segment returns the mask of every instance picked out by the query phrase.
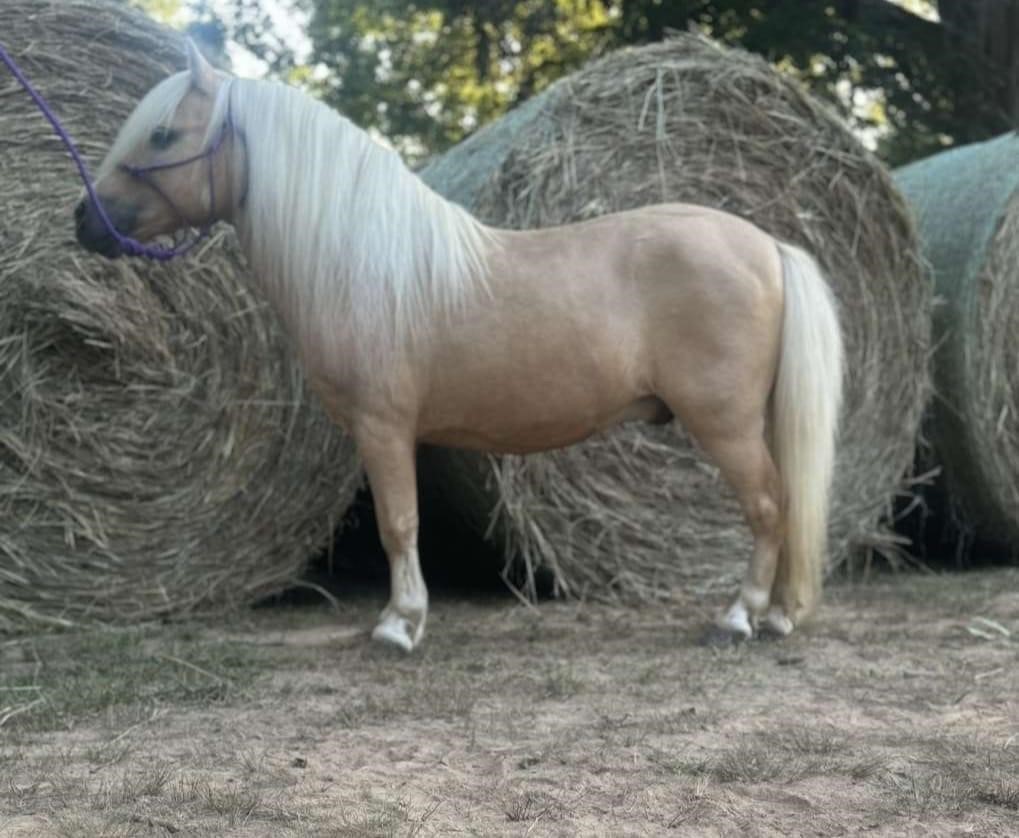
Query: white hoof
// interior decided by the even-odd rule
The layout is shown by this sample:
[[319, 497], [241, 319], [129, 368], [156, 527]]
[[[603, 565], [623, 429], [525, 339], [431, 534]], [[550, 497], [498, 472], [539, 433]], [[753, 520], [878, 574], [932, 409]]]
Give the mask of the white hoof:
[[372, 632], [372, 639], [395, 646], [408, 653], [412, 651], [419, 640], [423, 631], [423, 626], [414, 629], [409, 619], [390, 613], [383, 616]]
[[735, 635], [748, 639], [752, 638], [753, 634], [753, 630], [746, 607], [738, 600], [721, 619], [719, 623], [719, 627]]
[[794, 625], [792, 621], [783, 612], [779, 607], [771, 607], [764, 618], [764, 627], [771, 632], [780, 636], [787, 636], [793, 631]]

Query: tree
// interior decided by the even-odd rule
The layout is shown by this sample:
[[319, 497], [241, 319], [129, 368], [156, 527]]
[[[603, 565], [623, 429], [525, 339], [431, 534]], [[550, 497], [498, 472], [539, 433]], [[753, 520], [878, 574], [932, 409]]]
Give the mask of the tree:
[[182, 0], [128, 0], [131, 4], [142, 9], [155, 19], [165, 23], [172, 23], [179, 18], [183, 10], [183, 5]]
[[995, 99], [1000, 111], [1006, 115], [1013, 126], [1019, 124], [1019, 2], [1015, 0], [938, 0], [938, 9], [946, 30], [947, 39], [956, 47], [982, 59], [981, 74], [984, 85]]
[[[440, 151], [590, 59], [619, 46], [657, 41], [671, 30], [696, 29], [729, 44], [760, 53], [782, 69], [798, 76], [816, 93], [834, 103], [856, 129], [875, 138], [885, 159], [895, 165], [955, 143], [983, 138], [1005, 130], [1011, 124], [998, 86], [987, 84], [987, 57], [942, 25], [885, 0], [486, 0], [289, 0], [310, 12], [311, 59], [302, 66], [278, 40], [264, 41], [271, 33], [258, 0], [232, 0], [238, 25], [232, 33], [280, 73], [302, 82], [360, 124], [378, 129], [411, 156]], [[942, 0], [941, 7], [968, 3], [972, 0]], [[973, 0], [991, 5], [1014, 0]]]
[[208, 8], [207, 2], [200, 0], [191, 10], [190, 20], [187, 20], [185, 0], [127, 0], [130, 4], [139, 7], [154, 19], [167, 24], [184, 24], [184, 28], [189, 37], [193, 38], [209, 60], [219, 67], [229, 68], [230, 64], [226, 51], [227, 37], [227, 29], [222, 20]]

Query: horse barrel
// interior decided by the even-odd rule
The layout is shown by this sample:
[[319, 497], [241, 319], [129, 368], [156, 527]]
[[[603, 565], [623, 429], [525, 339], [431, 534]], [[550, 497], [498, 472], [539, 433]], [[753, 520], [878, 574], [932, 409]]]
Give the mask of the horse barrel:
[[[921, 268], [914, 228], [903, 200], [885, 170], [830, 110], [759, 58], [691, 35], [649, 46], [618, 51], [564, 79], [431, 162], [421, 172], [427, 183], [493, 225], [520, 228], [550, 226], [641, 205], [674, 200], [709, 205], [746, 217], [776, 237], [801, 246], [818, 259], [839, 299], [847, 353], [846, 395], [833, 489], [831, 565], [876, 552], [895, 561], [903, 545], [887, 523], [894, 498], [908, 493], [916, 436], [928, 392], [931, 290]], [[716, 472], [681, 430], [633, 425], [608, 433], [562, 451], [527, 457], [487, 457], [438, 450], [428, 452], [421, 465], [427, 494], [437, 503], [454, 502], [466, 518], [501, 545], [511, 576], [526, 587], [540, 568], [554, 575], [560, 593], [655, 596], [686, 589], [697, 592], [730, 586], [751, 546], [735, 503]]]

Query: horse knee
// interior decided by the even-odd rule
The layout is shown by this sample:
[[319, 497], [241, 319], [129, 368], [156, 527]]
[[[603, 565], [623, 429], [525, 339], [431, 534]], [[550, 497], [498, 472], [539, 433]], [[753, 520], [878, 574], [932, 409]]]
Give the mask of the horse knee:
[[416, 546], [419, 523], [419, 517], [416, 511], [410, 511], [392, 515], [387, 518], [379, 520], [378, 525], [379, 534], [384, 548], [390, 556], [403, 553]]

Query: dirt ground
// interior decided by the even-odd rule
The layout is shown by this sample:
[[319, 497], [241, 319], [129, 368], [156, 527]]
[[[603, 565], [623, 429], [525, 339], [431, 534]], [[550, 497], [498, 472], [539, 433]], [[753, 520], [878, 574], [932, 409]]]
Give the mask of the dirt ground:
[[16, 639], [0, 643], [0, 836], [121, 836], [736, 835], [1019, 835], [1019, 568], [946, 575], [900, 575], [832, 586], [816, 624], [787, 640], [714, 647], [697, 643], [714, 605], [656, 605], [642, 608], [554, 603], [527, 608], [504, 596], [445, 592], [435, 597], [425, 646], [410, 657], [370, 644], [366, 634], [385, 594], [375, 589], [345, 596], [338, 611], [321, 606], [263, 608], [220, 623], [175, 624]]

